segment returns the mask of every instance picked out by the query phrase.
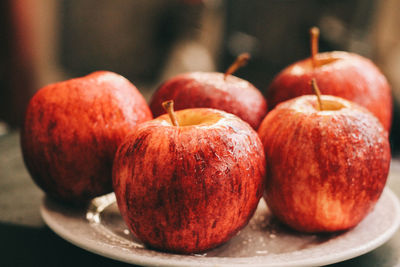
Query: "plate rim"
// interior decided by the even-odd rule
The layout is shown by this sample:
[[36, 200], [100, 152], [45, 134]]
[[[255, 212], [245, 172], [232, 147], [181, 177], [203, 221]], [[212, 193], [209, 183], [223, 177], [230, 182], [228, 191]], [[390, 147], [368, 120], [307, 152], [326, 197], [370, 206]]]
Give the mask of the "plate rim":
[[[236, 263], [231, 261], [218, 263], [218, 266], [245, 266], [246, 260], [250, 260], [256, 258], [268, 258], [269, 256], [237, 257], [239, 258], [221, 257], [208, 257], [205, 259], [214, 259], [213, 263], [209, 263], [202, 261], [197, 263], [192, 260], [197, 259], [204, 259], [206, 258], [189, 255], [169, 254], [174, 256], [190, 257], [191, 262], [169, 258], [167, 262], [162, 258], [148, 256], [134, 253], [129, 254], [117, 253], [101, 243], [91, 239], [79, 237], [67, 233], [63, 226], [58, 224], [52, 217], [50, 213], [45, 207], [46, 196], [44, 196], [40, 208], [40, 212], [43, 219], [47, 226], [60, 237], [76, 246], [93, 253], [115, 260], [132, 264], [138, 264], [144, 266], [186, 266], [190, 263], [190, 266], [209, 266], [215, 263], [215, 259], [225, 260], [231, 260], [236, 259], [241, 261]], [[382, 245], [394, 235], [400, 226], [400, 201], [390, 188], [386, 187], [383, 192], [381, 198], [384, 194], [394, 206], [395, 210], [393, 211], [395, 215], [393, 221], [387, 229], [379, 236], [369, 241], [365, 244], [339, 254], [335, 253], [324, 256], [326, 257], [311, 258], [307, 258], [288, 264], [288, 262], [267, 264], [269, 262], [261, 263], [252, 262], [252, 266], [262, 266], [266, 267], [279, 266], [291, 266], [295, 267], [306, 266], [317, 266], [335, 263], [353, 258], [369, 252]], [[161, 253], [165, 254], [165, 252], [156, 252]], [[112, 246], [107, 244], [105, 245]]]

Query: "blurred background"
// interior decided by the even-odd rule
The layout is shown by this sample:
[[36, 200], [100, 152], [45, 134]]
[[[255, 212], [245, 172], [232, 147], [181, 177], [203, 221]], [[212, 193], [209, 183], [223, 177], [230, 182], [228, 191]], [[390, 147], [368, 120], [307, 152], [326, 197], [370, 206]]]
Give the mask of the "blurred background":
[[282, 0], [259, 1], [253, 0], [112, 0], [1, 0], [0, 8], [0, 135], [19, 129], [27, 103], [36, 90], [47, 84], [66, 79], [85, 75], [96, 70], [109, 70], [123, 75], [136, 85], [148, 100], [161, 82], [175, 74], [188, 71], [223, 71], [241, 52], [248, 52], [253, 56], [247, 66], [239, 70], [236, 75], [248, 80], [265, 93], [271, 79], [283, 68], [289, 64], [309, 56], [309, 38], [308, 31], [311, 26], [318, 26], [321, 30], [319, 51], [342, 50], [356, 52], [373, 60], [382, 70], [392, 85], [394, 100], [394, 118], [391, 135], [391, 142], [394, 155], [400, 153], [400, 68], [400, 15], [400, 1], [392, 0], [381, 1], [375, 0], [312, 0], [308, 1]]

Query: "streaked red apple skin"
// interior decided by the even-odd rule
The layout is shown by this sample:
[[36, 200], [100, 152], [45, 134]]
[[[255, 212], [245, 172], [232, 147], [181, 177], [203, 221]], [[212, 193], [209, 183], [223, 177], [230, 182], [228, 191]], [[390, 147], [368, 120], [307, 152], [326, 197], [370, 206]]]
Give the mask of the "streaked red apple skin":
[[372, 61], [366, 58], [353, 53], [335, 51], [333, 52], [318, 53], [317, 60], [321, 62], [327, 62], [331, 59], [336, 58], [336, 61], [317, 67], [313, 72], [310, 58], [297, 62], [284, 69], [274, 78], [267, 91], [267, 97], [270, 109], [273, 109], [278, 103], [301, 95], [312, 94], [312, 89], [310, 85], [310, 80], [315, 77], [322, 94], [338, 96], [346, 99], [365, 107], [378, 118], [386, 130], [390, 130], [392, 118], [392, 98], [390, 85], [385, 77]]
[[381, 194], [386, 182], [391, 158], [387, 132], [373, 115], [365, 109], [346, 100], [331, 96], [322, 96], [324, 100], [337, 101], [346, 107], [333, 111], [316, 111], [316, 96], [308, 95], [292, 99], [280, 104], [267, 115], [260, 126], [259, 134], [264, 146], [267, 165], [267, 177], [265, 189], [265, 199], [270, 209], [277, 218], [292, 228], [304, 232], [329, 232], [345, 230], [356, 226], [373, 208]]
[[214, 113], [223, 118], [217, 123], [207, 126], [172, 126], [166, 115], [140, 125], [133, 135], [129, 136], [119, 148], [114, 162], [113, 173], [113, 185], [121, 215], [132, 232], [148, 246], [159, 250], [185, 254], [204, 251], [215, 247], [227, 241], [246, 225], [252, 216], [263, 193], [263, 185], [265, 177], [265, 159], [261, 142], [257, 134], [249, 125], [233, 115], [215, 109], [188, 109], [176, 112], [179, 119], [188, 116], [208, 117]]
[[193, 72], [178, 75], [170, 79], [161, 85], [153, 96], [149, 106], [152, 111], [155, 118], [156, 117], [165, 113], [161, 105], [161, 103], [167, 100], [174, 100], [175, 106], [175, 110], [179, 110], [189, 108], [213, 108], [222, 110], [236, 115], [248, 123], [256, 130], [267, 112], [267, 103], [263, 95], [249, 82], [229, 74], [224, 80], [224, 74], [215, 72]]
[[96, 196], [112, 191], [112, 164], [115, 153], [119, 145], [128, 133], [132, 132], [138, 123], [152, 119], [151, 112], [144, 99], [134, 85], [121, 76], [111, 72], [99, 71], [83, 77], [48, 85], [38, 91], [31, 100], [27, 108], [26, 115], [21, 135], [21, 143], [23, 155], [26, 166], [34, 181], [51, 197], [68, 203], [81, 204]]

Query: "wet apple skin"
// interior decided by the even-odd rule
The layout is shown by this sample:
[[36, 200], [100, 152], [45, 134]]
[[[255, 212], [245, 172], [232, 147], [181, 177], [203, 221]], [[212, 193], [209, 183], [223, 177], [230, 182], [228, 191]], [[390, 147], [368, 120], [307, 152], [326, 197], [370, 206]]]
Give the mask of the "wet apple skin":
[[267, 112], [267, 103], [263, 95], [250, 83], [235, 76], [229, 75], [225, 79], [223, 73], [211, 72], [193, 72], [178, 75], [168, 80], [159, 87], [153, 97], [150, 103], [150, 109], [152, 110], [154, 117], [164, 114], [166, 112], [162, 109], [161, 102], [168, 100], [174, 100], [175, 106], [175, 110], [179, 110], [189, 108], [213, 108], [222, 110], [236, 115], [250, 124], [253, 128], [257, 130], [262, 120], [265, 116]]
[[[211, 125], [174, 127], [170, 124], [166, 115], [140, 125], [135, 133], [127, 138], [116, 154], [113, 171], [113, 184], [120, 212], [131, 231], [148, 246], [159, 250], [185, 254], [205, 251], [226, 242], [247, 224], [254, 212], [263, 193], [265, 174], [265, 159], [262, 145], [255, 131], [247, 124], [230, 114], [212, 109], [211, 113], [223, 114], [224, 118], [228, 117], [229, 123], [220, 121]], [[209, 113], [211, 109], [188, 109], [176, 112], [178, 114], [188, 111], [199, 114], [204, 112]]]
[[310, 84], [311, 79], [315, 78], [322, 94], [338, 96], [354, 102], [365, 107], [375, 115], [380, 121], [386, 130], [390, 130], [392, 119], [392, 99], [390, 86], [386, 78], [374, 63], [368, 59], [353, 53], [339, 51], [319, 53], [316, 60], [323, 61], [327, 61], [330, 59], [337, 59], [329, 64], [320, 66], [312, 70], [312, 65], [310, 57], [290, 65], [277, 74], [271, 83], [267, 91], [267, 97], [270, 111], [279, 103], [292, 98], [313, 93]]
[[151, 113], [144, 99], [135, 86], [121, 76], [111, 72], [99, 71], [83, 77], [48, 85], [38, 91], [31, 100], [28, 106], [24, 123], [21, 134], [21, 145], [25, 164], [34, 181], [52, 198], [68, 203], [79, 205], [86, 202], [92, 198], [112, 191], [112, 164], [114, 155], [119, 145], [127, 134], [134, 130], [138, 123], [152, 119]]
[[[260, 126], [259, 134], [264, 146], [267, 165], [267, 175], [264, 198], [272, 212], [279, 220], [298, 231], [316, 233], [342, 231], [356, 226], [373, 208], [382, 193], [388, 174], [391, 156], [387, 133], [376, 118], [363, 108], [344, 100], [336, 100], [345, 105], [343, 109], [336, 111], [316, 111], [317, 103], [316, 96], [303, 96], [282, 103], [269, 113]], [[323, 99], [336, 99], [329, 96], [323, 96]]]

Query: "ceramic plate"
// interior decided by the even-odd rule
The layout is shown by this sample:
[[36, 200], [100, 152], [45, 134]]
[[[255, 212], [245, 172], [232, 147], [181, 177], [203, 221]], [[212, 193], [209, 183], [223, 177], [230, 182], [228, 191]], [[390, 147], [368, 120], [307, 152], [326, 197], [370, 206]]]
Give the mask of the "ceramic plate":
[[400, 205], [396, 196], [387, 188], [383, 193], [374, 210], [356, 227], [349, 231], [340, 234], [320, 235], [309, 235], [296, 233], [277, 222], [270, 214], [263, 200], [260, 202], [254, 217], [244, 229], [227, 243], [204, 254], [188, 255], [169, 254], [148, 249], [138, 240], [130, 234], [121, 217], [115, 202], [115, 197], [113, 193], [94, 199], [88, 208], [79, 210], [66, 207], [44, 198], [41, 208], [41, 213], [44, 220], [53, 231], [66, 240], [84, 249], [116, 260], [140, 265], [175, 266], [310, 266], [316, 266], [334, 263], [355, 257], [370, 251], [387, 241], [396, 231], [400, 223]]

